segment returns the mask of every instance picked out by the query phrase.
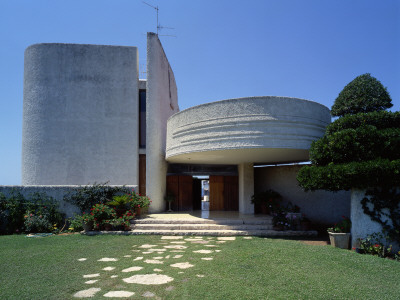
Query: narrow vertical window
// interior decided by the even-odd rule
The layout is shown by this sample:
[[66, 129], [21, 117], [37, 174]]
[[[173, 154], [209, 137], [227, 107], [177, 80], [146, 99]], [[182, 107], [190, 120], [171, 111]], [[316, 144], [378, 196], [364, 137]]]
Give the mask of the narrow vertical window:
[[142, 148], [146, 148], [146, 90], [140, 90], [139, 93], [139, 147]]

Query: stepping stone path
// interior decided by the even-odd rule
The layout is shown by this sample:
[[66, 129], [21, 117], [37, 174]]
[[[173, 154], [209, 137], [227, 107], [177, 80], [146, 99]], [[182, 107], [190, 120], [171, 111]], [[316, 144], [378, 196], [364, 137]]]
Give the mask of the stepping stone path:
[[183, 262], [185, 263], [180, 263], [172, 264], [171, 267], [183, 269], [185, 269], [190, 268], [195, 266], [193, 265], [188, 262]]
[[[85, 284], [94, 285], [94, 287], [76, 292], [72, 297], [79, 298], [90, 298], [94, 297], [117, 298], [129, 299], [133, 296], [152, 297], [160, 298], [151, 290], [147, 291], [140, 295], [136, 293], [135, 289], [138, 285], [157, 286], [169, 283], [178, 280], [178, 282], [187, 282], [192, 278], [174, 278], [175, 275], [170, 276], [169, 273], [176, 274], [182, 274], [186, 273], [182, 271], [177, 272], [176, 269], [184, 270], [189, 269], [196, 268], [196, 261], [212, 261], [223, 250], [207, 249], [199, 249], [199, 247], [220, 247], [220, 244], [235, 240], [237, 237], [208, 237], [204, 240], [203, 237], [162, 236], [161, 241], [157, 244], [132, 245], [133, 252], [142, 252], [135, 255], [125, 255], [120, 257], [133, 259], [122, 261], [129, 262], [135, 261], [136, 266], [128, 266], [119, 269], [111, 264], [111, 266], [102, 267], [99, 273], [87, 274], [82, 274], [82, 278], [91, 280], [84, 281]], [[115, 262], [119, 261], [119, 257], [105, 257], [96, 260], [100, 262]], [[163, 269], [154, 268], [150, 273], [144, 272], [143, 270], [149, 270], [147, 266], [152, 264], [163, 265]], [[102, 280], [107, 280], [107, 286], [115, 286], [119, 290], [103, 290]], [[185, 250], [191, 246], [200, 250], [189, 250], [185, 256]], [[164, 291], [171, 291], [176, 288], [173, 286], [167, 286]], [[83, 262], [85, 261], [90, 262], [90, 258], [79, 258], [78, 261]], [[207, 275], [197, 274], [193, 278], [203, 278]], [[152, 256], [138, 256], [138, 254], [153, 254]], [[108, 282], [113, 279], [116, 283], [112, 285]], [[131, 272], [136, 272], [134, 276], [129, 276]], [[154, 254], [161, 254], [162, 256], [154, 256]], [[181, 252], [181, 254], [174, 254], [177, 252]], [[190, 262], [186, 261], [189, 257]], [[246, 239], [251, 239], [251, 237], [247, 237]], [[187, 254], [188, 258], [184, 258]], [[162, 272], [166, 274], [159, 274]]]
[[85, 284], [93, 284], [97, 282], [99, 280], [88, 280], [90, 281], [86, 281]]
[[118, 261], [118, 259], [114, 258], [110, 258], [104, 257], [106, 258], [102, 258], [97, 261], [100, 261], [105, 262], [109, 262]]
[[125, 272], [125, 273], [129, 272], [138, 271], [143, 269], [143, 267], [129, 267], [131, 268], [124, 269], [120, 272]]
[[134, 295], [134, 292], [122, 291], [112, 291], [105, 294], [104, 293], [104, 297], [117, 298], [123, 298], [130, 297]]
[[78, 292], [74, 294], [74, 297], [79, 298], [88, 298], [92, 297], [98, 292], [102, 289], [98, 288], [91, 288], [89, 289], [83, 290]]

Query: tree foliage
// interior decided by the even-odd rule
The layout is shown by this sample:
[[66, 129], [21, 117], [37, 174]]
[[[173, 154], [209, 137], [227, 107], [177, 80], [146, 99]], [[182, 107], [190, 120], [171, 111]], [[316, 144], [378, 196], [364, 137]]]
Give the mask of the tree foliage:
[[379, 81], [368, 74], [364, 74], [356, 78], [345, 87], [339, 95], [332, 108], [332, 115], [341, 117], [328, 126], [325, 135], [320, 139], [312, 143], [310, 150], [310, 158], [312, 165], [301, 168], [297, 177], [300, 185], [306, 190], [314, 190], [321, 189], [333, 191], [356, 189], [366, 190], [366, 197], [362, 201], [364, 213], [370, 216], [373, 221], [380, 223], [391, 239], [400, 243], [400, 223], [398, 219], [400, 212], [400, 196], [399, 192], [400, 182], [400, 113], [383, 111], [392, 106], [390, 97], [386, 90]]
[[367, 189], [372, 187], [389, 186], [400, 186], [400, 159], [393, 160], [385, 159], [377, 159], [373, 160], [360, 162], [353, 162], [341, 164], [335, 164], [331, 163], [324, 166], [316, 166], [314, 165], [302, 167], [297, 175], [297, 179], [301, 187], [302, 187], [306, 190], [316, 190], [320, 189], [332, 191], [349, 190], [353, 188], [362, 189]]
[[400, 113], [384, 111], [383, 109], [392, 106], [390, 98], [380, 82], [367, 73], [356, 78], [343, 89], [332, 108], [332, 112], [336, 110], [335, 115], [343, 115], [328, 126], [325, 135], [318, 140], [313, 142], [310, 149], [310, 159], [313, 165], [304, 167], [299, 171], [297, 179], [300, 185], [306, 190], [313, 190], [322, 189], [334, 191], [356, 188], [363, 189], [382, 186], [395, 187], [400, 186], [400, 127]]
[[357, 77], [347, 85], [345, 87], [340, 93], [332, 107], [331, 114], [334, 116], [343, 116], [349, 114], [355, 114], [361, 112], [365, 113], [370, 112], [384, 110], [392, 107], [391, 99], [385, 87], [375, 78], [368, 73], [366, 73]]

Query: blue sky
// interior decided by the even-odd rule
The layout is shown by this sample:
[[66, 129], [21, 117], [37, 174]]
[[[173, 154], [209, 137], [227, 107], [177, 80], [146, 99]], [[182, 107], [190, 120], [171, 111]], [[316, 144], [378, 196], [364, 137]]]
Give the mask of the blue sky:
[[[163, 29], [160, 34], [172, 34], [178, 37], [160, 37], [176, 78], [178, 89], [179, 104], [181, 109], [212, 101], [239, 97], [267, 95], [296, 97], [312, 100], [323, 104], [330, 108], [338, 94], [346, 84], [357, 76], [369, 72], [388, 89], [394, 105], [392, 111], [400, 110], [400, 0], [373, 1], [363, 0], [200, 0], [147, 0], [148, 4], [159, 5], [159, 21], [162, 26], [176, 28], [172, 30]], [[21, 150], [23, 86], [23, 60], [25, 48], [34, 43], [54, 42], [138, 46], [141, 65], [145, 71], [146, 53], [146, 32], [156, 30], [156, 11], [139, 0], [0, 0], [0, 185], [21, 184]]]

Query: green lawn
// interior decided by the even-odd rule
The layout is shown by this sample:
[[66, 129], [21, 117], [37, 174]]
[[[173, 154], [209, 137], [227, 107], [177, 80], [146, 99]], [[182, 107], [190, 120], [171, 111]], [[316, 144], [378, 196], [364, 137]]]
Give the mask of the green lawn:
[[[150, 292], [163, 299], [399, 299], [400, 291], [400, 262], [355, 253], [326, 246], [309, 246], [298, 241], [260, 238], [244, 239], [238, 236], [235, 241], [217, 242], [217, 238], [202, 239], [217, 247], [206, 247], [206, 245], [187, 241], [183, 244], [170, 243], [183, 240], [162, 240], [160, 236], [96, 236], [92, 237], [76, 235], [54, 236], [43, 238], [28, 238], [22, 235], [8, 236], [0, 236], [0, 299], [72, 299], [76, 292], [91, 288], [102, 288], [92, 299], [107, 299], [102, 296], [109, 291], [118, 290], [136, 292], [132, 299], [140, 299], [145, 292]], [[160, 285], [142, 285], [134, 283], [125, 283], [122, 279], [138, 274], [152, 274], [154, 273], [167, 275], [173, 278], [171, 282]], [[188, 247], [181, 252], [171, 252], [178, 250], [169, 248], [161, 254], [156, 252], [144, 254], [148, 249], [139, 247], [144, 244], [156, 245], [156, 249], [172, 246], [182, 245]], [[173, 268], [170, 264], [188, 262], [194, 267], [186, 269]], [[134, 266], [144, 267], [141, 270], [122, 274], [123, 269]], [[143, 261], [157, 257], [164, 264], [150, 264]], [[117, 262], [98, 262], [102, 257], [119, 258]], [[100, 273], [99, 277], [85, 279], [82, 275]], [[198, 250], [213, 250], [212, 254], [192, 252]], [[85, 281], [99, 279], [95, 284], [85, 284]], [[104, 267], [116, 267], [111, 271], [103, 271]], [[143, 260], [133, 261], [137, 256], [143, 256]], [[213, 260], [201, 260], [208, 257], [213, 257]], [[87, 261], [78, 261], [79, 258], [87, 258]], [[173, 257], [182, 254], [181, 258]]]

